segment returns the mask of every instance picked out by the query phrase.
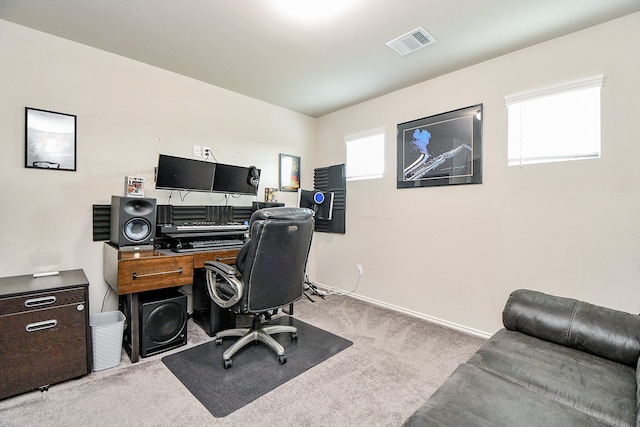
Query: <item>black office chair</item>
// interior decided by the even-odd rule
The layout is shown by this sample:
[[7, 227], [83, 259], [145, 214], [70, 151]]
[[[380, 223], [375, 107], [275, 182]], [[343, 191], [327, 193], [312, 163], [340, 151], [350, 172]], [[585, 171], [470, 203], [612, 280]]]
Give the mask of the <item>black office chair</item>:
[[258, 210], [252, 214], [250, 222], [250, 239], [241, 249], [237, 257], [235, 267], [216, 261], [205, 261], [207, 284], [210, 297], [220, 307], [229, 309], [238, 314], [253, 314], [253, 324], [251, 328], [238, 328], [220, 331], [215, 336], [216, 344], [221, 344], [224, 337], [242, 337], [223, 353], [224, 368], [232, 367], [231, 357], [249, 342], [263, 342], [277, 353], [279, 363], [283, 365], [286, 361], [285, 349], [270, 335], [278, 333], [290, 333], [293, 341], [297, 341], [297, 330], [294, 326], [282, 325], [262, 326], [262, 316], [270, 317], [283, 307], [288, 306], [302, 297], [304, 289], [304, 275], [314, 227], [313, 210], [301, 208], [275, 207]]

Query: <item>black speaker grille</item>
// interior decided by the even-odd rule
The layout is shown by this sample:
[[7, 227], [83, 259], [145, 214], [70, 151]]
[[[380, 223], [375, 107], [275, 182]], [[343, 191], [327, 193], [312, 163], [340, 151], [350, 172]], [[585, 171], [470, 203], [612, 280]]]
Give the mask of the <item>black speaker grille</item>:
[[187, 303], [185, 294], [174, 289], [166, 289], [139, 293], [140, 336], [140, 356], [145, 357], [187, 344]]
[[167, 303], [154, 308], [148, 316], [145, 331], [149, 338], [156, 343], [160, 344], [164, 344], [174, 340], [182, 333], [186, 319], [186, 314], [181, 305], [174, 303]]

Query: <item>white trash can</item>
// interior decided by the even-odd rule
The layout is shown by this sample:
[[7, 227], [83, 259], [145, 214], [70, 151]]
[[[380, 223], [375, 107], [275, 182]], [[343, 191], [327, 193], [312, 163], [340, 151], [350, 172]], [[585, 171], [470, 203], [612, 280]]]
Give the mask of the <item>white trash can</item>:
[[125, 317], [123, 313], [119, 311], [111, 311], [90, 315], [90, 324], [92, 335], [93, 371], [99, 371], [118, 366], [121, 361], [122, 344], [124, 328]]

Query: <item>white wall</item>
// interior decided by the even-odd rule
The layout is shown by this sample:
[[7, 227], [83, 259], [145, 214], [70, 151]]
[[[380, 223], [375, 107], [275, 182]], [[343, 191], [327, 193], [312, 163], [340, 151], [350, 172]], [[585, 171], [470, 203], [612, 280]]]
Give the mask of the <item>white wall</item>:
[[[465, 327], [491, 333], [501, 327], [501, 311], [510, 292], [517, 288], [528, 288], [576, 298], [635, 313], [640, 312], [640, 214], [640, 170], [638, 166], [640, 125], [640, 57], [636, 43], [640, 36], [640, 14], [636, 14], [522, 50], [393, 93], [320, 118], [317, 163], [327, 165], [345, 162], [343, 136], [385, 126], [387, 135], [385, 175], [381, 180], [350, 182], [347, 186], [347, 233], [343, 236], [316, 234], [316, 282], [351, 291], [356, 285], [355, 264], [363, 264], [364, 274], [356, 292], [363, 297], [404, 308]], [[507, 168], [507, 114], [503, 96], [604, 73], [606, 79], [602, 92], [602, 159]], [[483, 184], [432, 188], [396, 189], [396, 124], [472, 105], [484, 104]]]
[[[194, 144], [211, 146], [219, 162], [258, 166], [264, 171], [259, 196], [265, 187], [277, 186], [278, 152], [302, 156], [302, 185], [313, 182], [313, 168], [345, 162], [343, 136], [383, 126], [387, 128], [386, 173], [382, 180], [353, 182], [347, 185], [347, 235], [315, 234], [311, 278], [320, 283], [350, 291], [356, 286], [355, 263], [364, 264], [364, 274], [356, 292], [362, 297], [414, 311], [465, 327], [491, 333], [500, 327], [500, 313], [510, 290], [523, 287], [574, 297], [632, 312], [640, 312], [638, 289], [640, 241], [638, 186], [639, 179], [640, 85], [636, 79], [640, 64], [636, 41], [640, 35], [640, 13], [532, 47], [348, 108], [317, 120], [149, 66], [0, 20], [0, 169], [2, 210], [0, 216], [0, 276], [32, 273], [29, 254], [38, 247], [54, 248], [63, 253], [62, 269], [83, 268], [89, 277], [92, 313], [100, 310], [107, 287], [102, 277], [102, 243], [92, 241], [91, 205], [109, 203], [111, 194], [121, 194], [125, 175], [143, 175], [148, 181], [145, 194], [167, 204], [169, 192], [153, 190], [152, 173], [159, 152], [190, 158]], [[602, 125], [603, 154], [601, 159], [514, 168], [507, 168], [505, 95], [604, 73]], [[484, 184], [436, 188], [396, 189], [396, 124], [470, 105], [484, 103]], [[24, 168], [24, 110], [26, 106], [78, 115], [78, 172], [57, 172]], [[183, 204], [223, 204], [223, 196], [190, 194]], [[293, 193], [280, 193], [282, 202], [295, 203]], [[108, 295], [106, 309], [115, 308], [115, 296]], [[254, 198], [232, 200], [234, 204], [249, 204]], [[175, 193], [171, 203], [182, 204]]]
[[[159, 153], [192, 157], [194, 144], [211, 146], [218, 162], [247, 166], [254, 165], [262, 169], [262, 177], [258, 198], [263, 201], [265, 187], [277, 187], [279, 152], [301, 156], [303, 166], [311, 162], [315, 147], [316, 120], [278, 107], [131, 60], [0, 20], [0, 174], [2, 206], [0, 216], [0, 276], [33, 273], [28, 254], [40, 247], [51, 248], [63, 253], [61, 269], [83, 268], [90, 282], [91, 311], [100, 311], [107, 288], [102, 271], [102, 243], [92, 241], [92, 204], [109, 204], [111, 195], [123, 195], [123, 178], [128, 175], [146, 177], [145, 196], [157, 198], [159, 204], [167, 204], [169, 191], [154, 190], [153, 171]], [[25, 169], [24, 164], [24, 148], [25, 106], [77, 115], [77, 172]], [[224, 196], [192, 193], [183, 201], [174, 191], [171, 204], [225, 204]], [[255, 197], [244, 196], [231, 200], [229, 204], [250, 205]], [[280, 200], [292, 205], [296, 202], [295, 193], [280, 193]], [[312, 182], [313, 172], [311, 167], [302, 170], [302, 182]], [[115, 309], [117, 298], [111, 293], [104, 309]]]

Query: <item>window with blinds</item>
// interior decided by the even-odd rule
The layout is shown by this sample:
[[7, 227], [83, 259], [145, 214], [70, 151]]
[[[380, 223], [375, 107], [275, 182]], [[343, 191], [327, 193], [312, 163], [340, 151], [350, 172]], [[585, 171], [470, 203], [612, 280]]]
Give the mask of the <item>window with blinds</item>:
[[574, 160], [599, 158], [601, 153], [600, 110], [600, 95], [604, 75], [549, 88], [504, 97], [508, 111], [508, 166], [519, 166], [530, 164]]
[[343, 139], [346, 145], [346, 177], [347, 181], [382, 178], [384, 171], [384, 153], [385, 131], [384, 127], [373, 130], [353, 135], [347, 136]]

